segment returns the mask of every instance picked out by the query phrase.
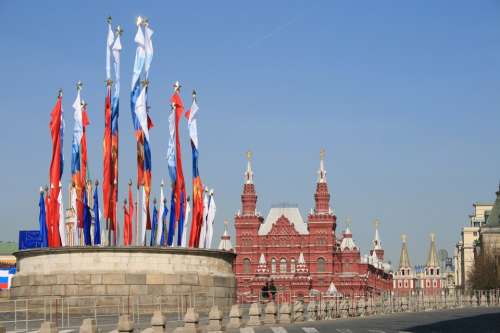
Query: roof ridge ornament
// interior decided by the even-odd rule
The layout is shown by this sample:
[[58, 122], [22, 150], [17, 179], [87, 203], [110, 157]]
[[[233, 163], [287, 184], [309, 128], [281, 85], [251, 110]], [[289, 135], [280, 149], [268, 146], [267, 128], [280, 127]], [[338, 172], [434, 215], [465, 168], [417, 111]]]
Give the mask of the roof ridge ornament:
[[249, 150], [246, 152], [247, 164], [247, 169], [245, 173], [245, 184], [253, 184], [253, 173], [251, 164], [251, 160], [253, 155], [251, 150]]
[[324, 167], [324, 160], [326, 152], [324, 148], [323, 147], [320, 151], [320, 167], [318, 171], [318, 183], [326, 183], [326, 171]]

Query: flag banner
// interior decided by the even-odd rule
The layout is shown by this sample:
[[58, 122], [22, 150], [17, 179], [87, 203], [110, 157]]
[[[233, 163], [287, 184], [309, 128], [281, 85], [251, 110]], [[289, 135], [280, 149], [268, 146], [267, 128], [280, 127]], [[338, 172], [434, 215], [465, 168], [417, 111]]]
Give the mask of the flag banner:
[[61, 242], [59, 232], [59, 211], [57, 198], [58, 198], [60, 189], [59, 186], [63, 172], [64, 162], [62, 147], [63, 147], [64, 125], [62, 102], [62, 93], [59, 93], [56, 104], [51, 113], [50, 127], [52, 142], [52, 155], [50, 169], [50, 202], [48, 229], [48, 241], [50, 247], [61, 247]]
[[213, 190], [210, 192], [209, 205], [207, 216], [207, 229], [205, 241], [205, 248], [209, 249], [211, 246], [213, 235], [213, 226], [215, 219], [216, 210], [216, 206], [214, 198], [214, 194]]
[[186, 204], [186, 211], [184, 220], [184, 224], [183, 229], [181, 246], [183, 247], [187, 247], [187, 227], [191, 210], [189, 202], [190, 202], [190, 198], [188, 196]]
[[94, 217], [94, 245], [101, 245], [101, 236], [100, 219], [100, 215], [98, 199], [98, 182], [96, 181], [93, 199], [94, 199], [93, 205]]
[[199, 157], [198, 146], [197, 121], [197, 115], [199, 108], [196, 102], [196, 96], [193, 91], [193, 100], [191, 108], [185, 115], [188, 120], [189, 136], [190, 134], [192, 153], [192, 162], [193, 184], [193, 210], [191, 228], [189, 240], [189, 247], [199, 247], [201, 229], [203, 222], [203, 187], [199, 173], [198, 164], [198, 155]]
[[42, 188], [40, 188], [39, 209], [39, 227], [41, 242], [41, 247], [45, 247], [44, 248], [48, 247], [47, 225], [46, 216], [45, 201], [44, 196], [44, 192]]
[[[72, 218], [72, 222], [73, 240], [72, 245], [75, 246], [79, 246], [80, 244], [78, 221], [77, 212], [77, 205], [78, 207], [77, 198], [77, 192], [74, 182], [71, 186], [70, 193], [70, 207]], [[82, 213], [83, 211], [83, 201], [81, 201], [82, 205]]]
[[[103, 144], [103, 186], [102, 184], [103, 192], [103, 203], [104, 217], [108, 222], [111, 216], [110, 211], [111, 198], [113, 191], [112, 164], [111, 163], [112, 154], [111, 135], [111, 83], [109, 80], [106, 87], [105, 110], [105, 122]], [[111, 225], [106, 226], [112, 231]]]
[[152, 224], [150, 242], [150, 246], [154, 246], [157, 245], [156, 242], [157, 233], [158, 229], [158, 213], [156, 205], [156, 199], [154, 202], [153, 211]]
[[36, 248], [40, 248], [44, 247], [42, 243], [41, 235], [39, 230], [20, 230], [19, 233], [19, 250], [31, 249]]
[[139, 240], [139, 245], [146, 245], [146, 236], [147, 224], [146, 226], [147, 218], [146, 197], [145, 187], [142, 187], [142, 191], [141, 210], [141, 225], [140, 230], [141, 236]]
[[85, 190], [84, 193], [83, 197], [84, 211], [84, 229], [83, 227], [84, 245], [86, 246], [90, 246], [92, 245], [91, 232], [91, 227], [92, 221], [91, 210], [89, 206], [88, 199], [87, 190]]
[[164, 200], [165, 200], [163, 186], [164, 188], [164, 186], [163, 179], [160, 185], [160, 196], [158, 214], [159, 218], [159, 222], [157, 223], [157, 227], [155, 243], [157, 245], [162, 246], [162, 242], [161, 239], [163, 234], [163, 230], [164, 226], [163, 227], [163, 222]]
[[127, 201], [125, 198], [123, 206], [124, 215], [123, 213], [124, 219], [123, 240], [124, 246], [130, 246], [130, 234], [131, 230], [130, 225], [131, 224], [130, 219], [130, 214], [127, 205]]
[[178, 225], [177, 236], [177, 246], [181, 246], [182, 244], [182, 238], [184, 230], [185, 214], [185, 205], [186, 201], [184, 197], [185, 193], [186, 192], [181, 192], [181, 196], [180, 199], [181, 203], [180, 208], [180, 217]]
[[63, 202], [62, 192], [62, 183], [59, 183], [58, 205], [59, 209], [59, 233], [61, 242], [61, 246], [66, 246], [66, 235], [65, 218]]
[[[178, 224], [178, 228], [182, 229], [183, 226], [179, 223], [181, 218], [184, 219], [184, 210], [186, 198], [185, 184], [182, 167], [181, 149], [179, 133], [179, 123], [184, 111], [184, 106], [181, 98], [179, 94], [180, 84], [176, 81], [174, 93], [171, 98], [171, 103], [175, 111], [175, 139], [176, 147], [175, 151], [176, 163], [176, 179], [174, 185], [175, 220]], [[180, 231], [177, 244], [180, 247], [182, 239], [182, 234]]]
[[173, 245], [175, 230], [175, 192], [176, 191], [172, 190], [171, 198], [171, 202], [170, 215], [168, 231], [167, 239], [167, 243], [168, 247]]
[[163, 226], [160, 243], [161, 246], [165, 246], [167, 245], [166, 242], [165, 234], [167, 233], [167, 216], [168, 214], [167, 201], [168, 200], [164, 199], [162, 204], [163, 208], [163, 212], [161, 215], [161, 223]]
[[204, 248], [207, 230], [207, 223], [208, 207], [209, 203], [208, 192], [208, 188], [205, 188], [204, 195], [203, 204], [203, 208], [202, 223], [200, 233], [199, 243], [198, 247], [200, 248]]

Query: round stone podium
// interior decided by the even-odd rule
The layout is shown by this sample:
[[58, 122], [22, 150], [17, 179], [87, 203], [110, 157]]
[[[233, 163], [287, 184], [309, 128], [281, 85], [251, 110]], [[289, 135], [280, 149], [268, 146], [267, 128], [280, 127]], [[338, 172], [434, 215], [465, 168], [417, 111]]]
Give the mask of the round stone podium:
[[192, 302], [205, 303], [210, 306], [214, 303], [226, 306], [235, 302], [236, 285], [232, 265], [235, 256], [234, 252], [200, 249], [145, 247], [67, 247], [55, 249], [39, 249], [25, 250], [14, 253], [17, 259], [17, 272], [13, 279], [10, 294], [12, 299], [58, 297], [78, 299], [90, 299], [101, 304], [110, 304], [123, 303], [125, 298], [143, 304], [154, 304], [159, 302], [170, 307], [178, 307], [180, 302]]

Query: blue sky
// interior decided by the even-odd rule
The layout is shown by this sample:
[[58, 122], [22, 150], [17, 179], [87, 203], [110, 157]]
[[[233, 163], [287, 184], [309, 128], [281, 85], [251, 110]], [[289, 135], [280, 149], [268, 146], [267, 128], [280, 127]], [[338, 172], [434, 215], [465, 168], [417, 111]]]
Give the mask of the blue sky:
[[[50, 154], [49, 117], [59, 87], [63, 87], [66, 123], [64, 176], [67, 184], [70, 173], [70, 146], [73, 124], [72, 111], [76, 80], [84, 81], [83, 97], [89, 103], [89, 165], [91, 177], [101, 177], [105, 64], [106, 16], [113, 15], [114, 23], [123, 25], [122, 77], [120, 127], [120, 198], [124, 197], [128, 178], [135, 177], [135, 151], [128, 97], [134, 53], [135, 16], [144, 15], [150, 18], [155, 49], [150, 78], [151, 115], [156, 126], [151, 131], [154, 191], [158, 196], [160, 178], [168, 178], [165, 156], [168, 142], [168, 102], [173, 81], [181, 80], [185, 104], [190, 104], [190, 89], [197, 88], [199, 100], [200, 173], [204, 182], [215, 190], [217, 203], [216, 238], [220, 235], [223, 219], [233, 220], [234, 213], [239, 210], [246, 150], [252, 149], [259, 210], [265, 216], [271, 204], [285, 201], [299, 204], [304, 218], [312, 206], [320, 148], [327, 149], [326, 162], [333, 207], [339, 218], [338, 232], [343, 229], [346, 216], [352, 217], [354, 238], [364, 252], [368, 251], [373, 233], [372, 219], [380, 218], [382, 241], [389, 259], [399, 261], [400, 233], [407, 233], [412, 264], [425, 262], [431, 231], [437, 234], [438, 248], [445, 248], [451, 253], [475, 201], [492, 201], [500, 178], [500, 93], [500, 4], [496, 1], [314, 1], [191, 2], [170, 1], [0, 2], [0, 18], [4, 25], [0, 47], [3, 79], [0, 83], [1, 112], [4, 124], [0, 148], [3, 158], [0, 169], [3, 190], [0, 194], [2, 240], [16, 239], [18, 230], [37, 227], [38, 186], [47, 183]], [[191, 184], [191, 164], [186, 123], [182, 125], [185, 176]]]

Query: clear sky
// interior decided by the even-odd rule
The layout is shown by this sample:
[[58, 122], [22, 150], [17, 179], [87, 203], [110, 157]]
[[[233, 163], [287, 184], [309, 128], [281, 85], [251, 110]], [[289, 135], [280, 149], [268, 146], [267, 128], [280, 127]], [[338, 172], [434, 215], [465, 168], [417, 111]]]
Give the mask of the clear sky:
[[[124, 198], [128, 178], [135, 177], [135, 147], [128, 99], [134, 53], [135, 17], [141, 15], [148, 16], [154, 32], [155, 55], [150, 73], [151, 116], [156, 126], [151, 131], [154, 195], [158, 195], [160, 178], [168, 179], [166, 160], [169, 102], [173, 81], [181, 80], [185, 104], [190, 105], [190, 89], [197, 88], [199, 99], [200, 174], [205, 184], [215, 189], [217, 206], [216, 243], [221, 232], [223, 218], [233, 222], [234, 213], [239, 209], [246, 150], [252, 149], [259, 210], [265, 216], [272, 204], [285, 201], [299, 204], [304, 219], [312, 206], [320, 148], [326, 148], [326, 165], [333, 207], [339, 217], [338, 231], [343, 230], [346, 216], [352, 217], [354, 238], [364, 253], [370, 250], [374, 218], [380, 218], [382, 243], [390, 260], [399, 261], [400, 233], [407, 233], [412, 264], [423, 263], [427, 255], [430, 232], [436, 232], [438, 248], [446, 248], [451, 253], [475, 201], [493, 201], [500, 177], [500, 2], [492, 0], [474, 1], [446, 1], [127, 1], [0, 1], [0, 20], [2, 24], [0, 97], [2, 120], [0, 179], [3, 189], [0, 193], [1, 240], [16, 240], [18, 230], [37, 228], [39, 186], [47, 183], [50, 156], [49, 117], [59, 87], [63, 87], [66, 124], [64, 178], [66, 187], [70, 174], [70, 148], [73, 125], [72, 112], [76, 80], [84, 81], [82, 96], [89, 103], [89, 165], [91, 177], [102, 177], [102, 149], [104, 100], [106, 17], [112, 14], [114, 23], [123, 25], [122, 77], [120, 127], [120, 201]], [[181, 123], [186, 181], [191, 184], [191, 160], [186, 122]]]

